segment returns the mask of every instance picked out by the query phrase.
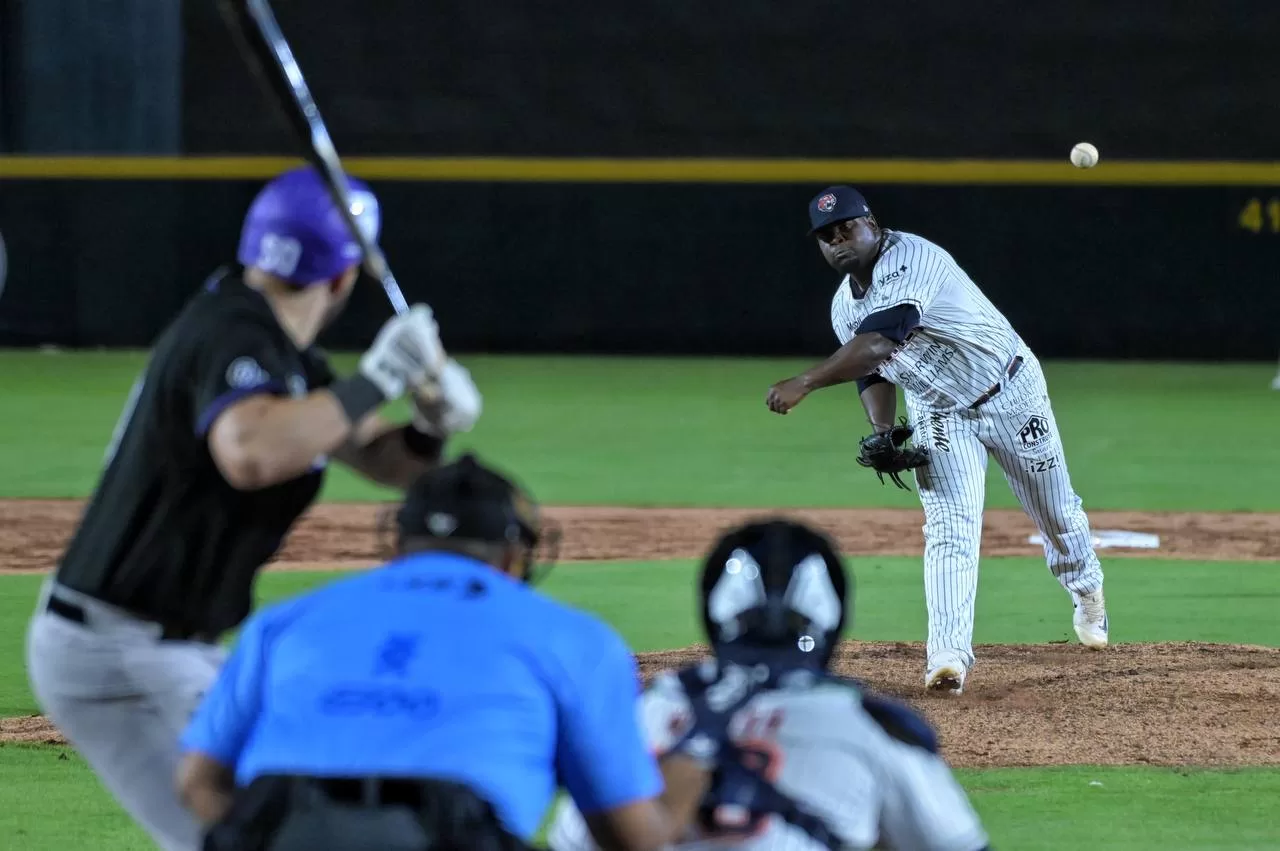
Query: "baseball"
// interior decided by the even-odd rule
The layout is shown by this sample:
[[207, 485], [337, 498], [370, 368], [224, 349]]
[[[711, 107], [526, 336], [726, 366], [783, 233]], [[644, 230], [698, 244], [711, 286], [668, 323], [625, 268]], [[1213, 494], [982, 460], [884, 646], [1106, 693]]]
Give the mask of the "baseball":
[[1086, 142], [1080, 142], [1073, 147], [1070, 154], [1070, 160], [1073, 165], [1079, 168], [1090, 168], [1097, 164], [1099, 157], [1099, 153], [1097, 149], [1093, 144]]

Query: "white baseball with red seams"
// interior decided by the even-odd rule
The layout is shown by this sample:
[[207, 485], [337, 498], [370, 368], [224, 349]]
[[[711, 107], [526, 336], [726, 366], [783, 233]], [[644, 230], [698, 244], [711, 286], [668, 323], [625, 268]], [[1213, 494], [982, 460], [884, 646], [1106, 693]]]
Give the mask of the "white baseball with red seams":
[[1080, 142], [1073, 147], [1069, 157], [1072, 164], [1079, 168], [1090, 168], [1097, 164], [1099, 157], [1098, 149], [1092, 144], [1088, 142]]
[[[1043, 535], [1046, 565], [1077, 604], [1085, 594], [1090, 617], [1098, 618], [1103, 576], [1081, 500], [1072, 487], [1059, 432], [1039, 361], [1008, 321], [945, 250], [918, 235], [888, 229], [866, 293], [857, 298], [846, 275], [831, 304], [832, 327], [841, 344], [848, 343], [868, 315], [904, 304], [919, 310], [920, 325], [876, 372], [902, 389], [915, 431], [913, 441], [931, 450], [929, 463], [915, 472], [925, 519], [924, 577], [928, 620], [928, 667], [955, 656], [967, 669], [974, 665], [972, 642], [988, 458], [997, 462], [1017, 499]], [[1080, 641], [1092, 647], [1105, 646], [1105, 619], [1100, 640], [1075, 618]]]

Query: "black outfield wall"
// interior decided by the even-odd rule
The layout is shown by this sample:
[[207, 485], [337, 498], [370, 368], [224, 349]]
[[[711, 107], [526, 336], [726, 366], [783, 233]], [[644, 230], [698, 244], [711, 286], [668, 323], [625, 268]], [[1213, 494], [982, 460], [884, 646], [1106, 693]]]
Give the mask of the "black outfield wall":
[[[277, 15], [342, 151], [364, 155], [679, 156], [1043, 158], [1061, 156], [1079, 139], [1091, 139], [1110, 157], [1158, 159], [1274, 159], [1280, 128], [1280, 78], [1274, 57], [1280, 41], [1280, 5], [1272, 0], [1075, 0], [1072, 4], [1008, 0], [853, 3], [848, 0], [592, 0], [274, 0]], [[290, 145], [236, 53], [213, 2], [185, 2], [183, 6], [183, 150], [190, 153], [279, 153]]]
[[[384, 246], [410, 301], [425, 300], [437, 310], [447, 345], [459, 351], [552, 351], [739, 354], [822, 353], [833, 347], [827, 304], [837, 282], [806, 235], [805, 204], [820, 184], [450, 182], [374, 181], [385, 210]], [[1272, 359], [1280, 342], [1280, 189], [1245, 186], [940, 186], [862, 184], [883, 224], [925, 235], [950, 250], [1042, 356], [1108, 358]], [[0, 179], [0, 227], [10, 255], [8, 281], [0, 297], [0, 345], [146, 346], [210, 271], [233, 258], [242, 213], [260, 184], [258, 180], [134, 180]], [[370, 282], [324, 341], [334, 348], [363, 348], [390, 312], [380, 289]]]

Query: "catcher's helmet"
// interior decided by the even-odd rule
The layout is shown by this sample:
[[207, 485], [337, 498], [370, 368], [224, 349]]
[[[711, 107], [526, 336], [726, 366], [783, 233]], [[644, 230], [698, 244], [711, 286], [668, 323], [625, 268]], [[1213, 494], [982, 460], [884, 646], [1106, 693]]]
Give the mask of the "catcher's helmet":
[[[481, 464], [474, 454], [466, 453], [455, 461], [429, 470], [412, 483], [395, 515], [396, 532], [399, 543], [414, 538], [432, 538], [507, 544], [522, 544], [528, 549], [528, 561], [525, 566], [525, 580], [531, 583], [545, 576], [553, 564], [558, 528], [542, 519], [537, 506], [521, 488], [505, 476]], [[533, 557], [540, 544], [551, 551], [535, 571]]]
[[797, 522], [777, 519], [749, 523], [726, 533], [705, 559], [701, 582], [702, 612], [705, 631], [718, 657], [731, 656], [745, 662], [765, 655], [798, 665], [826, 668], [845, 625], [849, 580], [842, 562], [829, 538]]

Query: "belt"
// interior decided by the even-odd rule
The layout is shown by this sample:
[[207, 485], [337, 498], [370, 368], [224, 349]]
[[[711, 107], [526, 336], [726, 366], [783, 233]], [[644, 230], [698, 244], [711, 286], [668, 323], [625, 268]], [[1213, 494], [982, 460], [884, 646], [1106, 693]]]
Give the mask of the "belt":
[[[142, 618], [143, 621], [153, 623], [161, 627], [160, 641], [193, 641], [212, 644], [216, 644], [218, 640], [217, 636], [209, 632], [182, 627], [172, 624], [161, 623]], [[84, 608], [77, 604], [50, 594], [46, 606], [46, 611], [64, 619], [82, 625], [88, 625], [89, 619]]]
[[[971, 410], [976, 409], [987, 402], [1001, 391], [1002, 387], [1002, 382], [996, 382], [983, 394], [974, 402], [969, 406]], [[1005, 380], [1011, 380], [1020, 370], [1024, 361], [1021, 356], [1015, 356], [1009, 364], [1005, 371]]]

